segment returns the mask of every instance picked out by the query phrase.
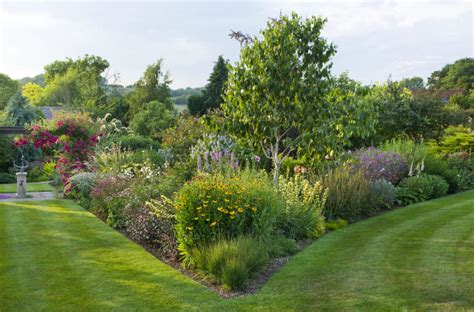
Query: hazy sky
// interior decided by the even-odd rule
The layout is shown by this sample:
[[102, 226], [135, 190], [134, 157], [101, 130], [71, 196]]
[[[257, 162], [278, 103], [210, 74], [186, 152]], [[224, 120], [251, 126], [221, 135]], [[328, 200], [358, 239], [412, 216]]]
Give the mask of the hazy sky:
[[160, 58], [164, 58], [164, 66], [170, 72], [174, 88], [190, 86], [195, 87], [204, 85], [215, 61], [220, 54], [232, 61], [237, 61], [240, 45], [228, 37], [230, 29], [256, 35], [265, 25], [269, 18], [295, 11], [304, 16], [320, 15], [329, 19], [323, 35], [338, 46], [338, 52], [334, 59], [334, 72], [348, 71], [350, 76], [365, 83], [385, 80], [391, 74], [394, 79], [417, 75], [425, 78], [433, 71], [461, 57], [473, 57], [473, 1], [450, 0], [426, 1], [260, 1], [256, 2], [222, 1], [152, 1], [134, 2], [128, 1], [52, 2], [48, 1], [24, 2], [0, 0], [0, 71], [16, 79], [41, 73], [43, 66], [55, 60], [91, 54], [102, 56], [111, 63], [109, 75], [120, 73], [119, 83], [128, 84], [135, 82], [142, 74], [146, 66]]

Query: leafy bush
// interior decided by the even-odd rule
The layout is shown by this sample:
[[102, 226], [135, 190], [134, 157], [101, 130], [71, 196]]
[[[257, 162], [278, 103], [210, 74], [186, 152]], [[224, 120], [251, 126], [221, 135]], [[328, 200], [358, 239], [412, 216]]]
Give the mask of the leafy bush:
[[376, 180], [371, 183], [371, 185], [374, 207], [377, 207], [379, 209], [388, 209], [392, 208], [396, 201], [396, 195], [395, 186], [389, 182], [384, 180]]
[[206, 129], [204, 125], [197, 118], [187, 115], [181, 114], [177, 120], [177, 126], [165, 130], [163, 137], [163, 147], [169, 149], [171, 152], [175, 161], [186, 161], [190, 154], [192, 148], [204, 134]]
[[278, 235], [268, 239], [264, 242], [266, 247], [267, 252], [269, 257], [281, 257], [295, 254], [298, 250], [295, 240], [290, 238], [285, 237], [281, 235]]
[[266, 238], [273, 232], [277, 217], [277, 212], [281, 210], [281, 203], [266, 175], [259, 175], [248, 172], [237, 177], [227, 178], [220, 175], [201, 175], [184, 185], [177, 195], [176, 206], [176, 232], [180, 251], [186, 266], [192, 264], [192, 259], [189, 253], [192, 248], [215, 242], [219, 238], [231, 239], [240, 235], [251, 234], [261, 238]]
[[397, 199], [400, 205], [406, 205], [423, 201], [431, 199], [442, 196], [446, 194], [449, 187], [446, 181], [442, 178], [438, 176], [425, 174], [420, 174], [422, 175], [409, 177], [403, 180], [400, 184], [400, 186], [397, 190]]
[[56, 173], [56, 168], [55, 170], [56, 163], [51, 161], [52, 162], [47, 162], [43, 164], [40, 166], [34, 168], [28, 172], [28, 180], [31, 182], [37, 182], [48, 181], [52, 180], [55, 173]]
[[69, 180], [65, 186], [64, 193], [64, 197], [77, 200], [80, 205], [88, 210], [90, 207], [90, 203], [91, 199], [90, 194], [95, 186], [97, 177], [95, 173], [87, 172], [82, 172], [72, 176]]
[[338, 219], [333, 221], [325, 222], [325, 227], [327, 231], [332, 231], [337, 230], [341, 228], [345, 227], [348, 225], [348, 221], [343, 219], [339, 219], [341, 218]]
[[279, 219], [279, 228], [283, 233], [287, 237], [298, 239], [311, 238], [316, 238], [324, 233], [324, 218], [322, 214], [328, 192], [323, 187], [319, 181], [313, 185], [300, 174], [297, 174], [287, 179], [280, 175], [278, 186], [277, 187], [278, 191], [285, 203], [285, 207]]
[[176, 250], [177, 245], [175, 236], [173, 232], [175, 221], [174, 207], [168, 198], [163, 196], [159, 199], [151, 199], [143, 204], [136, 207], [129, 205], [124, 209], [124, 215], [126, 219], [126, 231], [131, 238], [138, 242], [160, 249], [162, 253], [166, 255], [170, 258], [177, 258]]
[[250, 277], [256, 272], [262, 269], [268, 259], [265, 247], [260, 240], [247, 236], [240, 236], [229, 240], [219, 240], [212, 244], [193, 249], [193, 256], [197, 268], [212, 279], [217, 281], [223, 284], [224, 288], [233, 290], [242, 288]]
[[459, 152], [472, 152], [474, 149], [474, 130], [467, 127], [459, 126], [450, 126], [444, 130], [444, 134], [439, 141], [439, 143], [432, 141], [429, 142], [431, 149], [438, 153], [449, 154]]
[[428, 155], [424, 161], [424, 168], [423, 172], [427, 174], [440, 176], [440, 177], [444, 178], [449, 185], [449, 193], [454, 193], [461, 189], [459, 184], [460, 182], [459, 177], [459, 173], [456, 167], [449, 163], [447, 160], [436, 155]]
[[0, 184], [16, 183], [16, 178], [14, 174], [8, 173], [0, 172]]
[[450, 167], [457, 171], [457, 175], [458, 189], [461, 191], [468, 190], [474, 188], [474, 157], [470, 154], [466, 152], [461, 152], [459, 153], [455, 153], [448, 155], [448, 159], [447, 162]]
[[151, 138], [138, 135], [125, 135], [127, 136], [122, 136], [115, 138], [114, 138], [113, 142], [120, 145], [122, 149], [127, 150], [135, 150], [154, 149], [158, 148], [158, 143], [152, 139]]
[[375, 148], [371, 147], [367, 149], [359, 151], [356, 155], [357, 162], [356, 163], [356, 169], [359, 169], [364, 175], [368, 179], [372, 181], [382, 179], [390, 182], [393, 184], [397, 183], [408, 174], [408, 168], [407, 164], [398, 153], [390, 152], [384, 152]]
[[130, 200], [130, 194], [127, 188], [128, 188], [130, 182], [130, 178], [124, 176], [114, 175], [108, 175], [97, 179], [95, 186], [90, 193], [91, 197], [91, 210], [101, 219], [115, 228], [121, 228], [125, 227], [126, 220], [123, 213], [123, 209]]
[[13, 163], [14, 156], [13, 147], [13, 142], [12, 138], [8, 136], [0, 135], [0, 172], [7, 172], [10, 167], [12, 167]]
[[371, 211], [372, 204], [370, 199], [371, 197], [371, 184], [363, 175], [360, 171], [353, 172], [346, 168], [337, 168], [327, 173], [321, 180], [324, 187], [328, 189], [328, 196], [324, 210], [324, 216], [329, 220], [333, 220], [340, 218], [352, 221], [358, 219], [367, 213], [367, 211]]
[[429, 199], [441, 197], [446, 195], [448, 191], [449, 186], [447, 182], [441, 177], [434, 175], [425, 175], [426, 177], [430, 182], [433, 188], [433, 191]]

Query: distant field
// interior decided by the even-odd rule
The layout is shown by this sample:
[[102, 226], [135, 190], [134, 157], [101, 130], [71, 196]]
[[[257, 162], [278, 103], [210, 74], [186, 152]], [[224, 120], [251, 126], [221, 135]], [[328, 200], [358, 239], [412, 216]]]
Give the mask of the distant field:
[[178, 112], [182, 112], [183, 110], [187, 108], [187, 105], [181, 105], [175, 104], [175, 107]]

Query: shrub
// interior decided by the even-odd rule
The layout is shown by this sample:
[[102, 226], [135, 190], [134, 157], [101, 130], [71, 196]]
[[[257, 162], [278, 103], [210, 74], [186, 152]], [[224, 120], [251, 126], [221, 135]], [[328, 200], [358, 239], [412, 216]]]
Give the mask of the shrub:
[[383, 180], [376, 180], [371, 183], [371, 185], [374, 207], [377, 207], [379, 209], [390, 209], [395, 204], [396, 200], [396, 194], [395, 187], [390, 182]]
[[285, 237], [281, 235], [278, 235], [268, 239], [264, 242], [266, 247], [267, 252], [269, 257], [281, 257], [295, 254], [298, 250], [295, 240], [290, 238]]
[[457, 174], [458, 190], [462, 191], [467, 190], [474, 188], [474, 159], [470, 153], [464, 152], [449, 154], [447, 162], [450, 167], [456, 170]]
[[227, 178], [220, 175], [201, 175], [184, 185], [177, 195], [176, 206], [176, 232], [180, 251], [186, 266], [192, 264], [192, 258], [189, 253], [192, 249], [201, 245], [213, 243], [219, 238], [230, 239], [240, 235], [251, 234], [259, 238], [266, 238], [273, 232], [278, 212], [281, 208], [281, 204], [266, 175], [248, 172], [237, 177]]
[[12, 167], [14, 157], [13, 146], [13, 142], [12, 137], [8, 136], [0, 135], [0, 171], [8, 171], [9, 168]]
[[168, 257], [173, 259], [177, 257], [176, 251], [177, 245], [175, 236], [173, 232], [175, 221], [174, 209], [170, 200], [164, 196], [158, 200], [152, 199], [137, 207], [129, 205], [124, 209], [124, 215], [126, 219], [126, 229], [129, 236], [136, 241], [160, 249], [162, 253]]
[[120, 145], [122, 149], [127, 150], [141, 150], [154, 149], [158, 148], [158, 143], [152, 139], [148, 137], [144, 137], [139, 135], [125, 135], [127, 136], [122, 136], [115, 138], [114, 138], [113, 142]]
[[194, 146], [206, 131], [206, 127], [198, 120], [200, 119], [187, 115], [181, 114], [177, 120], [177, 125], [164, 131], [163, 139], [163, 147], [169, 149], [173, 155], [173, 159], [177, 161], [186, 161], [190, 154], [192, 146]]
[[47, 162], [41, 165], [42, 166], [35, 167], [28, 172], [28, 180], [31, 182], [37, 182], [48, 181], [52, 180], [54, 175], [56, 171], [55, 169], [56, 163], [54, 162]]
[[324, 233], [324, 218], [322, 214], [328, 192], [323, 187], [319, 181], [312, 185], [301, 174], [297, 174], [289, 178], [280, 177], [277, 187], [278, 192], [281, 196], [285, 203], [285, 207], [279, 219], [279, 228], [283, 233], [287, 237], [298, 239], [311, 238], [316, 238]]
[[333, 221], [330, 221], [325, 223], [325, 227], [327, 231], [332, 231], [337, 230], [341, 228], [345, 227], [348, 225], [348, 221], [343, 219], [339, 219]]
[[400, 184], [400, 188], [397, 189], [397, 199], [400, 205], [405, 205], [419, 202], [442, 196], [446, 194], [449, 187], [446, 181], [442, 178], [438, 176], [431, 175], [425, 174], [420, 174], [422, 175], [409, 177], [403, 180]]
[[91, 210], [101, 219], [115, 228], [121, 228], [125, 227], [125, 218], [123, 214], [123, 209], [130, 200], [130, 193], [128, 189], [130, 178], [117, 175], [109, 175], [97, 179], [95, 186], [90, 193], [91, 197]]
[[193, 256], [197, 268], [212, 279], [223, 284], [224, 288], [233, 290], [242, 288], [250, 277], [256, 272], [262, 269], [268, 259], [264, 246], [260, 240], [247, 236], [241, 236], [228, 240], [223, 239], [209, 245], [193, 249]]
[[16, 178], [14, 174], [8, 173], [0, 172], [0, 184], [16, 183]]
[[449, 193], [454, 193], [460, 190], [458, 171], [455, 167], [450, 165], [446, 159], [433, 155], [428, 155], [424, 161], [424, 168], [423, 172], [427, 174], [440, 176], [440, 177], [444, 178], [449, 185]]
[[448, 183], [442, 177], [434, 175], [428, 175], [426, 174], [425, 176], [431, 184], [433, 189], [433, 191], [430, 197], [430, 199], [441, 197], [446, 195], [449, 187]]
[[340, 218], [352, 221], [358, 219], [371, 210], [372, 204], [370, 200], [371, 196], [371, 186], [369, 181], [364, 178], [363, 174], [359, 171], [352, 172], [351, 170], [344, 168], [336, 168], [336, 169], [329, 171], [321, 180], [324, 187], [328, 189], [328, 196], [324, 210], [324, 216], [329, 220], [333, 220]]
[[88, 210], [90, 207], [90, 203], [91, 199], [90, 194], [96, 183], [96, 179], [97, 177], [95, 173], [87, 172], [82, 172], [72, 176], [67, 183], [64, 190], [64, 194], [65, 198], [76, 199], [80, 205]]
[[384, 152], [372, 147], [365, 150], [362, 150], [356, 153], [356, 169], [360, 170], [366, 178], [372, 181], [382, 179], [390, 182], [393, 184], [397, 183], [408, 174], [408, 168], [407, 164], [398, 153], [390, 152]]

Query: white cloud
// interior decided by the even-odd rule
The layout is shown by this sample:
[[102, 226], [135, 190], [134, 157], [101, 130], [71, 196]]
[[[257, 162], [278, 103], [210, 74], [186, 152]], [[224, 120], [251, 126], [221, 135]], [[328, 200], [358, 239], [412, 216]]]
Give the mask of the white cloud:
[[333, 37], [360, 35], [374, 32], [383, 29], [387, 29], [401, 27], [410, 27], [420, 22], [427, 21], [436, 21], [440, 22], [450, 20], [464, 14], [472, 13], [472, 2], [455, 0], [447, 1], [420, 0], [412, 1], [405, 0], [365, 1], [344, 1], [289, 1], [282, 3], [275, 3], [275, 6], [279, 8], [286, 14], [292, 11], [301, 12], [304, 16], [315, 15], [320, 15], [329, 19], [325, 32], [328, 36]]

